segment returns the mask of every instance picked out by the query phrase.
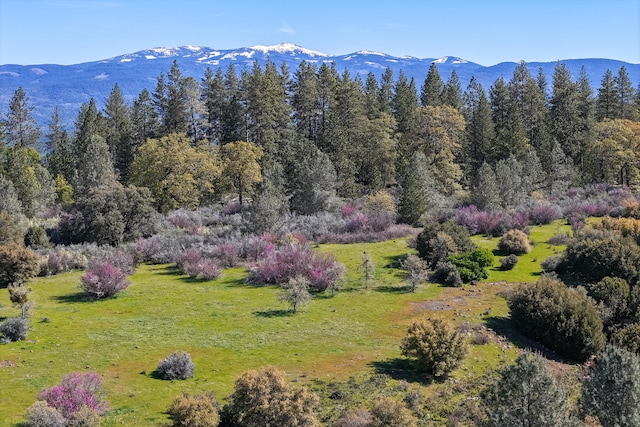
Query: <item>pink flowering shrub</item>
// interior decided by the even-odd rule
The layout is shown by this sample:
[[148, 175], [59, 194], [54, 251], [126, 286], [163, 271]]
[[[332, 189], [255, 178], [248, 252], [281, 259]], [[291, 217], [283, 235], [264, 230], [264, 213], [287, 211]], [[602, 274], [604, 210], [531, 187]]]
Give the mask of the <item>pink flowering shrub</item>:
[[88, 264], [85, 274], [81, 279], [81, 287], [83, 291], [92, 297], [97, 299], [110, 297], [127, 288], [129, 284], [126, 273], [119, 268], [114, 266], [110, 261], [90, 260]]
[[189, 261], [185, 262], [182, 266], [182, 272], [188, 275], [191, 279], [201, 278], [205, 280], [213, 280], [220, 276], [222, 269], [218, 264], [216, 260], [209, 258], [201, 258], [195, 262]]
[[343, 218], [348, 218], [358, 212], [358, 208], [357, 205], [352, 202], [350, 202], [346, 204], [341, 208], [341, 211]]
[[548, 224], [557, 219], [561, 218], [562, 215], [559, 207], [553, 204], [543, 204], [532, 207], [529, 213], [529, 217], [531, 222], [535, 225], [541, 225]]
[[215, 255], [225, 267], [234, 267], [238, 265], [240, 260], [240, 248], [235, 244], [231, 242], [227, 242], [216, 246], [215, 251]]
[[76, 372], [63, 376], [61, 383], [49, 389], [44, 389], [38, 394], [38, 399], [46, 401], [49, 405], [59, 411], [66, 420], [72, 420], [75, 414], [85, 407], [100, 414], [105, 413], [108, 409], [108, 404], [102, 397], [100, 393], [101, 377], [95, 373], [89, 372], [83, 374]]
[[266, 258], [256, 264], [250, 271], [250, 281], [263, 284], [278, 284], [288, 282], [290, 278], [303, 277], [309, 280], [310, 286], [321, 292], [330, 287], [334, 287], [344, 274], [344, 267], [330, 254], [315, 254], [309, 244], [288, 243], [269, 254]]
[[266, 257], [275, 250], [276, 246], [274, 243], [268, 241], [261, 237], [252, 237], [249, 241], [244, 244], [243, 248], [243, 252], [244, 258], [248, 261], [252, 262], [256, 262]]
[[141, 238], [135, 241], [132, 248], [134, 256], [136, 262], [155, 262], [155, 256], [163, 251], [162, 245], [158, 238], [151, 237], [149, 238]]

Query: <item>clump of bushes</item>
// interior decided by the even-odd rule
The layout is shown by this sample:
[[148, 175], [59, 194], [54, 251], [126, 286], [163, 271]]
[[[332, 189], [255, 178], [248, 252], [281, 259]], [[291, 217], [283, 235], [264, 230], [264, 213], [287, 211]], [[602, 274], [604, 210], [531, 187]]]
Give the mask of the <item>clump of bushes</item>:
[[[61, 383], [49, 389], [44, 389], [38, 394], [38, 399], [46, 402], [49, 407], [54, 409], [61, 414], [65, 421], [65, 425], [98, 425], [100, 416], [108, 410], [108, 404], [102, 396], [100, 389], [102, 380], [100, 376], [91, 372], [83, 374], [76, 372], [63, 376]], [[27, 414], [31, 425], [46, 425], [36, 423], [36, 417], [40, 416], [55, 420], [59, 418], [43, 405], [32, 406]]]
[[434, 281], [445, 284], [452, 287], [458, 287], [462, 286], [463, 282], [460, 273], [456, 267], [452, 262], [448, 261], [442, 261], [437, 264], [432, 277]]
[[167, 380], [177, 380], [175, 379], [184, 380], [193, 377], [195, 366], [189, 354], [185, 352], [178, 352], [176, 351], [163, 360], [159, 362], [156, 373], [159, 378]]
[[12, 284], [20, 284], [37, 275], [40, 270], [39, 258], [37, 254], [30, 249], [23, 247], [16, 243], [9, 243], [4, 245], [0, 245], [0, 286], [3, 287]]
[[254, 283], [267, 284], [281, 284], [300, 277], [307, 279], [311, 288], [321, 291], [335, 288], [346, 272], [344, 265], [338, 262], [331, 253], [315, 253], [308, 243], [300, 243], [290, 242], [283, 245], [267, 255], [268, 256], [251, 267], [249, 280]]
[[510, 254], [509, 256], [501, 258], [500, 261], [501, 266], [502, 270], [511, 270], [517, 265], [518, 261], [518, 257], [514, 254]]
[[192, 395], [184, 392], [180, 396], [176, 397], [167, 410], [168, 413], [175, 427], [184, 426], [211, 427], [217, 427], [220, 421], [218, 403], [213, 393], [208, 393]]
[[98, 260], [92, 260], [88, 263], [86, 273], [81, 277], [81, 289], [90, 297], [96, 299], [111, 297], [115, 295], [129, 286], [126, 273], [108, 261]]
[[25, 318], [17, 317], [15, 318], [8, 318], [1, 323], [0, 324], [0, 336], [1, 334], [0, 342], [8, 343], [27, 339], [29, 327], [29, 321]]
[[407, 334], [403, 339], [401, 345], [402, 354], [413, 359], [417, 370], [424, 372], [437, 378], [445, 376], [459, 365], [466, 354], [467, 347], [463, 337], [451, 324], [441, 319], [430, 319], [426, 320], [417, 320], [408, 325]]
[[488, 249], [484, 248], [480, 248], [470, 252], [453, 255], [447, 258], [458, 270], [462, 281], [466, 283], [476, 280], [482, 280], [488, 278], [488, 273], [486, 268], [492, 266], [494, 262], [494, 254]]
[[560, 209], [557, 205], [553, 204], [541, 204], [535, 206], [530, 209], [529, 214], [529, 218], [531, 223], [535, 225], [543, 225], [548, 224], [562, 217], [562, 213]]
[[446, 222], [441, 224], [434, 221], [426, 222], [424, 229], [416, 238], [416, 248], [420, 257], [428, 261], [432, 268], [452, 253], [474, 251], [475, 246], [471, 240], [467, 229], [451, 221]]
[[562, 355], [578, 361], [584, 361], [604, 347], [605, 337], [603, 330], [603, 324], [593, 303], [584, 291], [568, 288], [558, 279], [543, 275], [538, 281], [518, 287], [508, 298], [508, 304], [514, 325], [525, 335], [548, 346]]
[[531, 251], [531, 248], [528, 237], [522, 230], [512, 229], [503, 235], [499, 241], [498, 245], [498, 249], [502, 252], [509, 254], [513, 254], [518, 255], [528, 253]]

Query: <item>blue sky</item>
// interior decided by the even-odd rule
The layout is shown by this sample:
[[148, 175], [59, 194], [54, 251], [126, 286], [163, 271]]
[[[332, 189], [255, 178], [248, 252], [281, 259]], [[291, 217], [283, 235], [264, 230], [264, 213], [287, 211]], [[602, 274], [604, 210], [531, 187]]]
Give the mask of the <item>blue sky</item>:
[[399, 56], [408, 55], [424, 58], [456, 56], [487, 66], [504, 61], [551, 61], [576, 58], [610, 58], [640, 64], [640, 0], [301, 0], [173, 0], [0, 0], [0, 64], [70, 64], [104, 59], [153, 47], [171, 47], [196, 44], [222, 50], [261, 44], [269, 45], [290, 42], [311, 49], [337, 55], [363, 50], [377, 51]]

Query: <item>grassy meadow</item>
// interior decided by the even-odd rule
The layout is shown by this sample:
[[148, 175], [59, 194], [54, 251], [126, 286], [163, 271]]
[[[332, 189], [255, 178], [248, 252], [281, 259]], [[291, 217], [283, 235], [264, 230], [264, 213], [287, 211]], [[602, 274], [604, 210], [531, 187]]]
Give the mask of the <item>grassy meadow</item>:
[[[166, 408], [182, 390], [192, 393], [213, 391], [221, 402], [232, 392], [235, 379], [246, 370], [272, 364], [287, 372], [290, 380], [303, 385], [311, 385], [314, 381], [339, 382], [357, 376], [386, 373], [395, 381], [405, 377], [428, 396], [440, 396], [440, 405], [453, 407], [465, 391], [442, 399], [442, 390], [451, 388], [450, 384], [481, 378], [501, 364], [514, 359], [524, 342], [505, 326], [508, 312], [505, 300], [498, 295], [516, 283], [536, 280], [540, 272], [540, 261], [564, 248], [545, 243], [552, 235], [568, 230], [559, 221], [550, 225], [531, 228], [531, 239], [536, 243], [531, 253], [522, 256], [513, 271], [500, 271], [498, 257], [486, 283], [458, 288], [445, 288], [435, 284], [423, 284], [412, 294], [404, 272], [399, 269], [399, 258], [412, 251], [404, 239], [368, 244], [322, 245], [316, 250], [332, 252], [348, 268], [347, 279], [333, 298], [328, 293], [316, 295], [311, 303], [293, 314], [284, 303], [277, 301], [278, 288], [274, 286], [256, 286], [245, 283], [246, 272], [243, 268], [226, 269], [218, 280], [197, 282], [177, 273], [169, 265], [141, 265], [130, 278], [131, 286], [114, 298], [98, 301], [85, 301], [79, 289], [81, 271], [35, 279], [28, 284], [33, 290], [31, 295], [36, 304], [28, 340], [0, 346], [0, 425], [14, 425], [20, 422], [42, 388], [54, 386], [65, 373], [91, 371], [103, 376], [103, 388], [111, 407], [102, 425], [159, 425], [167, 422]], [[398, 374], [398, 366], [403, 366], [399, 345], [409, 322], [419, 316], [442, 316], [461, 324], [489, 327], [505, 336], [493, 334], [488, 344], [472, 344], [464, 362], [444, 384], [428, 384]], [[176, 350], [189, 352], [196, 366], [194, 379], [170, 382], [154, 378], [153, 373], [159, 361]], [[360, 256], [366, 251], [371, 254], [375, 267], [375, 277], [365, 290]], [[7, 291], [0, 293], [0, 319], [18, 315], [18, 309], [11, 306]], [[477, 236], [473, 240], [480, 246], [495, 249], [498, 240]]]

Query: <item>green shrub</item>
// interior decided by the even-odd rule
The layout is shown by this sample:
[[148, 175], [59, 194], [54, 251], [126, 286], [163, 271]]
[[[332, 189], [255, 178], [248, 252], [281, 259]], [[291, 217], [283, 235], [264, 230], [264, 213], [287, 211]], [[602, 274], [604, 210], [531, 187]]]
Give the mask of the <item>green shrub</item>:
[[373, 402], [370, 412], [371, 418], [370, 427], [413, 427], [417, 426], [417, 419], [412, 415], [411, 411], [406, 408], [404, 404], [389, 397], [382, 397]]
[[518, 257], [514, 254], [511, 254], [508, 256], [500, 259], [501, 268], [504, 270], [511, 270], [517, 265], [518, 261]]
[[584, 361], [604, 347], [605, 339], [602, 322], [594, 305], [589, 297], [582, 291], [568, 288], [559, 280], [544, 275], [536, 282], [523, 285], [517, 288], [508, 299], [508, 304], [514, 325], [525, 335], [546, 345], [564, 356], [580, 361]]
[[[452, 221], [446, 222], [442, 224], [434, 221], [429, 221], [425, 226], [422, 232], [417, 235], [416, 242], [416, 247], [420, 257], [429, 261], [432, 268], [442, 259], [435, 255], [441, 253], [445, 243], [448, 250], [453, 250], [456, 252], [467, 252], [475, 250], [475, 245], [471, 240], [468, 230]], [[451, 245], [451, 241], [455, 246]]]
[[498, 249], [502, 252], [509, 254], [514, 254], [518, 255], [531, 252], [531, 248], [528, 237], [522, 230], [512, 229], [503, 235], [499, 241], [498, 245]]
[[565, 261], [567, 268], [586, 282], [595, 283], [608, 276], [623, 278], [629, 283], [634, 283], [640, 281], [640, 274], [638, 268], [640, 264], [640, 248], [633, 239], [629, 237], [624, 238], [608, 237], [594, 238], [587, 237], [571, 242], [567, 247]]
[[11, 284], [20, 284], [37, 275], [40, 270], [39, 258], [36, 253], [15, 243], [10, 243], [5, 245], [0, 245], [0, 286], [7, 286]]
[[467, 283], [476, 280], [482, 280], [488, 278], [488, 274], [486, 267], [493, 265], [494, 259], [493, 253], [488, 249], [482, 247], [471, 252], [453, 255], [447, 259], [458, 269], [462, 282]]
[[31, 226], [27, 231], [24, 237], [24, 242], [25, 246], [38, 246], [42, 247], [49, 246], [49, 239], [45, 230], [42, 226]]
[[451, 324], [441, 319], [416, 320], [408, 326], [407, 334], [403, 339], [401, 345], [402, 354], [413, 359], [418, 370], [429, 374], [435, 377], [443, 377], [457, 367], [466, 354], [467, 348], [463, 338]]
[[208, 427], [217, 427], [220, 421], [218, 407], [218, 403], [213, 393], [190, 395], [184, 391], [180, 396], [176, 397], [167, 410], [167, 412], [173, 422], [173, 426]]
[[157, 375], [162, 379], [169, 380], [173, 380], [177, 379], [184, 380], [193, 377], [195, 367], [189, 354], [185, 352], [175, 352], [160, 362], [156, 370]]
[[621, 348], [633, 353], [640, 354], [640, 323], [633, 323], [624, 326], [614, 332], [611, 337], [611, 343]]

